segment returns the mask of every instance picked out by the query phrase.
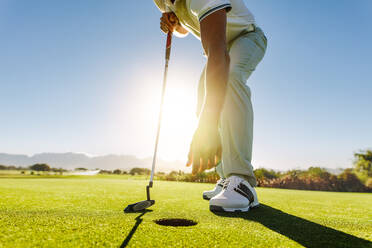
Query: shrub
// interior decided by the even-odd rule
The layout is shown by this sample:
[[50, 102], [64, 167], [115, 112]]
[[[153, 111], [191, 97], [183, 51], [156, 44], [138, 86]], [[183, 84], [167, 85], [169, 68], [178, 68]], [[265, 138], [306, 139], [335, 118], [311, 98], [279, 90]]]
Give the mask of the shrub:
[[372, 190], [372, 178], [368, 178], [368, 180], [367, 180], [365, 185], [367, 185], [365, 186]]
[[63, 175], [63, 172], [67, 172], [67, 170], [62, 168], [51, 168], [51, 171], [56, 173], [60, 173], [58, 174]]
[[176, 181], [192, 182], [207, 183], [216, 183], [219, 178], [219, 175], [215, 172], [214, 171], [210, 172], [206, 172], [198, 173], [195, 175], [193, 175], [189, 173], [185, 173], [181, 171], [173, 171], [167, 174], [161, 173], [156, 175], [159, 180]]
[[367, 150], [359, 153], [355, 153], [354, 155], [355, 159], [354, 164], [354, 170], [362, 176], [363, 178], [372, 177], [372, 150]]
[[338, 176], [340, 183], [341, 191], [350, 192], [362, 192], [367, 191], [366, 186], [362, 184], [360, 180], [358, 178], [352, 171], [351, 169], [346, 169], [345, 171]]
[[25, 168], [18, 166], [20, 167], [17, 167], [13, 165], [8, 166], [2, 165], [0, 165], [0, 170], [20, 170], [25, 169]]
[[108, 170], [100, 170], [99, 174], [112, 174], [112, 171]]
[[35, 164], [29, 167], [31, 170], [40, 171], [50, 171], [51, 168], [50, 167], [48, 164]]
[[134, 175], [150, 175], [151, 171], [149, 169], [145, 168], [141, 168], [135, 167], [136, 168], [132, 168], [129, 173], [129, 174]]
[[316, 167], [312, 167], [307, 171], [303, 171], [295, 170], [289, 171], [279, 178], [270, 179], [266, 179], [259, 181], [259, 186], [263, 187], [282, 188], [292, 189], [313, 190], [329, 191], [352, 192], [368, 192], [372, 189], [367, 188], [358, 178], [352, 171], [351, 169], [347, 169], [342, 173], [338, 177], [329, 173], [323, 169]]
[[257, 179], [271, 179], [278, 178], [280, 175], [280, 173], [273, 170], [268, 170], [264, 168], [260, 168], [255, 170], [254, 169], [254, 173]]
[[322, 168], [318, 167], [311, 167], [304, 173], [311, 177], [316, 178], [320, 178], [327, 179], [329, 178], [331, 174], [329, 172]]

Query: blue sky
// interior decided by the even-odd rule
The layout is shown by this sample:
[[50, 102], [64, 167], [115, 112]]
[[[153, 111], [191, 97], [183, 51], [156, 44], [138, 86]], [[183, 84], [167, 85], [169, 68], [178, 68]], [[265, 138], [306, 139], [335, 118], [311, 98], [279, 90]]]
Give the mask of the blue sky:
[[[152, 156], [164, 60], [164, 36], [159, 30], [159, 12], [151, 1], [98, 1], [50, 1], [2, 0], [0, 7], [0, 152], [23, 154], [32, 154], [42, 152], [82, 152], [95, 155], [110, 154], [131, 154], [143, 157]], [[251, 88], [255, 114], [253, 166], [282, 169], [316, 166], [336, 168], [351, 166], [354, 151], [372, 147], [372, 78], [371, 74], [372, 42], [371, 22], [372, 2], [368, 0], [329, 0], [325, 1], [289, 0], [251, 0], [246, 2], [269, 39], [267, 55], [247, 83]], [[168, 113], [165, 117], [159, 152], [161, 158], [184, 161], [196, 119], [193, 113], [198, 78], [204, 64], [200, 42], [190, 35], [186, 38], [174, 40], [169, 74]], [[183, 113], [175, 113], [171, 106], [179, 106]]]

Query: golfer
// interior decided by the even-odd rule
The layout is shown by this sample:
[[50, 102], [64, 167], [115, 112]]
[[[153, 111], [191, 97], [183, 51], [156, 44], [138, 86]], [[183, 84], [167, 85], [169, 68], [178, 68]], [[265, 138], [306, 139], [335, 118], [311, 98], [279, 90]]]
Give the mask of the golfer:
[[203, 198], [209, 200], [211, 211], [247, 211], [251, 208], [259, 205], [255, 189], [256, 183], [252, 165], [253, 113], [250, 88], [246, 85], [246, 81], [264, 56], [267, 45], [267, 40], [262, 30], [258, 27], [252, 14], [245, 5], [243, 0], [154, 0], [162, 14], [160, 25], [161, 30], [166, 33], [172, 32], [179, 37], [184, 37], [190, 32], [201, 41], [207, 61], [199, 82], [197, 114], [199, 118], [199, 122], [191, 143], [187, 166], [192, 165], [193, 174], [215, 167], [220, 177], [214, 190], [203, 192]]

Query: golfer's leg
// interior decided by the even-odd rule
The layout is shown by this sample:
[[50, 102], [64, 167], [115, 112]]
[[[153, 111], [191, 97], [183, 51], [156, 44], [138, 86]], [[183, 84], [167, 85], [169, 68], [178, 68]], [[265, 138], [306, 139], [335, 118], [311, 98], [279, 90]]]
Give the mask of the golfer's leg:
[[[200, 112], [203, 105], [205, 94], [205, 82], [206, 74], [205, 76], [206, 70], [206, 68], [204, 68], [200, 77], [198, 88], [198, 92], [197, 107], [196, 114], [198, 118], [200, 113]], [[226, 177], [224, 176], [221, 163], [220, 163], [216, 166], [216, 170], [221, 179]]]
[[256, 179], [253, 172], [253, 168], [251, 163], [252, 157], [253, 125], [253, 111], [251, 101], [251, 93], [249, 88], [245, 83], [263, 57], [266, 49], [266, 43], [261, 36], [256, 33], [250, 33], [238, 39], [232, 44], [229, 52], [230, 56], [230, 70], [228, 87], [223, 110], [221, 115], [220, 126], [220, 130], [223, 154], [222, 153], [223, 174], [228, 177], [232, 175], [236, 175], [244, 177], [252, 186], [256, 186]]

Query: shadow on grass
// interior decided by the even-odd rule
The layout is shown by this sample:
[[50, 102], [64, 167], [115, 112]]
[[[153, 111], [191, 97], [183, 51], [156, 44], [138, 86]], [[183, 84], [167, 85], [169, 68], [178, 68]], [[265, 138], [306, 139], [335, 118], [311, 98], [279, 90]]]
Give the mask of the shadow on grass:
[[148, 212], [152, 212], [152, 210], [145, 209], [145, 210], [139, 213], [142, 213], [135, 218], [136, 221], [133, 227], [125, 239], [122, 243], [120, 247], [121, 248], [123, 248], [127, 246], [132, 237], [136, 231], [139, 225], [142, 223], [143, 219], [141, 217], [147, 213]]
[[274, 231], [289, 238], [306, 247], [312, 248], [319, 247], [359, 247], [357, 248], [367, 247], [372, 248], [372, 242], [328, 227], [324, 226], [290, 214], [263, 204], [261, 204], [258, 208], [253, 209], [246, 213], [232, 213], [214, 212], [214, 214], [224, 217], [242, 218], [243, 219], [257, 222]]

